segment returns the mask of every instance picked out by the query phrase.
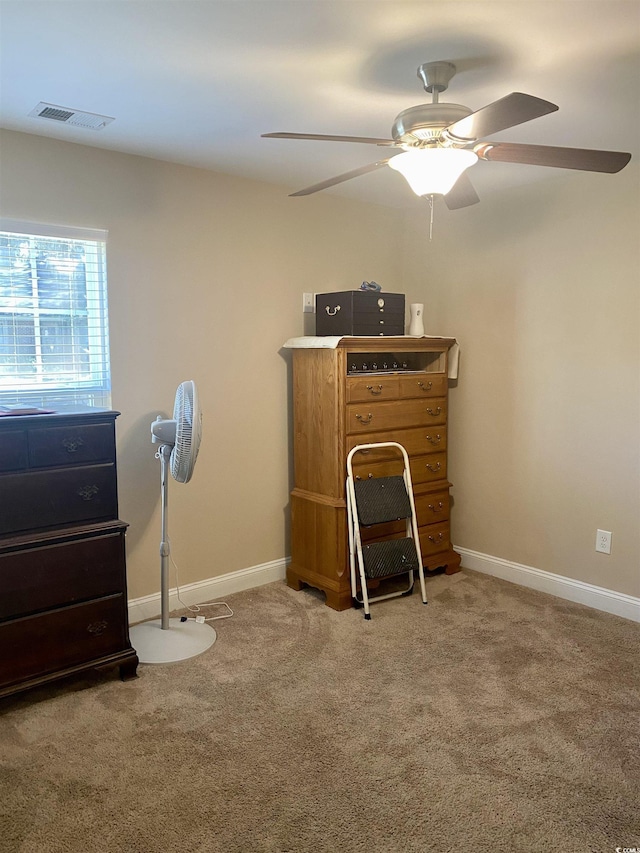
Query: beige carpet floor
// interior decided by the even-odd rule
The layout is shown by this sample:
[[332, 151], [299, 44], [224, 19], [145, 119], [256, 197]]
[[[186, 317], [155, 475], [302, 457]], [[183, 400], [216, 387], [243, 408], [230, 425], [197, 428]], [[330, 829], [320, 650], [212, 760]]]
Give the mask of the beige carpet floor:
[[640, 625], [472, 572], [428, 579], [429, 605], [424, 608], [418, 595], [375, 604], [371, 622], [364, 622], [361, 611], [333, 612], [313, 590], [294, 592], [281, 582], [230, 597], [235, 617], [216, 623], [219, 639], [206, 654], [185, 663], [162, 667], [140, 666], [138, 679], [123, 684], [113, 673], [74, 680], [0, 701], [0, 849], [5, 853], [255, 853], [365, 853], [443, 853], [465, 851], [476, 853], [613, 853], [618, 848], [640, 847]]

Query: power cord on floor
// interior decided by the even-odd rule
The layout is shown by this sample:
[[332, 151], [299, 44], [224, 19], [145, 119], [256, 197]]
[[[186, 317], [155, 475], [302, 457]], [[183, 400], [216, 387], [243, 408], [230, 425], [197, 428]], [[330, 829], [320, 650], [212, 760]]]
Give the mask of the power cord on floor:
[[[175, 571], [176, 587], [177, 598], [180, 604], [186, 609], [193, 613], [198, 614], [194, 617], [196, 622], [201, 623], [230, 618], [234, 615], [233, 611], [227, 603], [223, 601], [215, 601], [192, 605], [188, 605], [181, 599], [178, 572], [178, 567], [170, 553], [170, 559]], [[215, 616], [206, 617], [200, 613], [201, 609], [205, 607], [212, 607], [215, 606], [223, 606], [230, 612]], [[184, 622], [189, 617], [181, 617]]]

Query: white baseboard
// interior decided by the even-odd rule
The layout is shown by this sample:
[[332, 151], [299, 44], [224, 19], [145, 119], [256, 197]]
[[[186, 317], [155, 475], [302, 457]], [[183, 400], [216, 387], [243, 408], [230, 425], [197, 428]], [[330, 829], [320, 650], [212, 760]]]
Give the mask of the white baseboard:
[[[640, 598], [621, 593], [454, 545], [455, 551], [461, 555], [463, 567], [488, 574], [527, 587], [635, 621], [640, 623]], [[187, 604], [192, 605], [214, 600], [220, 600], [232, 594], [276, 581], [284, 580], [289, 558], [276, 560], [191, 584], [180, 588], [180, 598]], [[133, 624], [160, 616], [160, 592], [128, 601], [129, 623]], [[177, 589], [170, 589], [170, 610], [182, 607], [177, 597]]]
[[484, 573], [527, 587], [635, 621], [640, 622], [640, 598], [635, 597], [520, 564], [474, 551], [454, 545], [455, 551], [461, 555], [463, 567]]
[[[285, 580], [288, 559], [283, 558], [273, 561], [180, 587], [180, 597], [185, 604], [192, 605], [212, 601], [218, 601], [232, 594], [279, 580]], [[129, 600], [128, 607], [129, 625], [159, 617], [161, 611], [161, 597], [160, 592], [143, 597]], [[169, 590], [169, 610], [181, 609], [182, 605], [178, 599], [176, 588]]]

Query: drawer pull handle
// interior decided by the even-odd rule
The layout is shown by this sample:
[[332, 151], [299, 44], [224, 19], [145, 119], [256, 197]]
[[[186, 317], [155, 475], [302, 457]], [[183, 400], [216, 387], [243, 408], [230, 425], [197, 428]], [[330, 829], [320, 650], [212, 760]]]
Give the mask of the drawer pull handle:
[[435, 436], [427, 435], [425, 439], [433, 445], [436, 445], [440, 443], [441, 439], [441, 438], [440, 434], [436, 434]]
[[91, 501], [99, 491], [98, 485], [86, 485], [81, 487], [77, 490], [77, 494], [85, 501]]
[[[362, 479], [362, 477], [358, 475], [355, 476], [356, 481], [361, 481]], [[370, 473], [367, 476], [368, 479], [372, 479], [374, 474]]]
[[444, 539], [444, 534], [441, 532], [435, 537], [429, 534], [428, 539], [433, 543], [437, 544], [441, 543]]
[[441, 467], [441, 463], [439, 462], [438, 461], [434, 467], [431, 463], [426, 463], [426, 468], [432, 472], [436, 472], [440, 471]]
[[91, 634], [95, 636], [100, 636], [104, 633], [108, 626], [108, 622], [104, 620], [93, 622], [88, 625], [86, 630]]
[[380, 395], [382, 392], [383, 387], [380, 383], [377, 387], [377, 391], [372, 385], [366, 385], [367, 389], [371, 394], [376, 395]]
[[340, 310], [341, 306], [337, 305], [334, 309], [332, 309], [328, 306], [324, 307], [326, 312], [329, 316], [335, 316]]
[[441, 414], [442, 410], [440, 406], [439, 405], [435, 411], [428, 407], [426, 412], [432, 416], [438, 416]]
[[426, 383], [426, 386], [422, 381], [418, 381], [418, 385], [422, 390], [426, 392], [432, 389], [432, 382], [430, 381]]
[[430, 510], [434, 513], [442, 512], [444, 506], [442, 501], [439, 501], [437, 505], [431, 504], [428, 505]]
[[63, 446], [64, 446], [68, 453], [73, 453], [77, 451], [84, 443], [83, 439], [78, 437], [79, 438], [67, 438], [62, 441]]
[[365, 419], [364, 415], [358, 414], [355, 415], [356, 419], [360, 421], [362, 425], [366, 425], [370, 423], [372, 419], [373, 415], [369, 412]]

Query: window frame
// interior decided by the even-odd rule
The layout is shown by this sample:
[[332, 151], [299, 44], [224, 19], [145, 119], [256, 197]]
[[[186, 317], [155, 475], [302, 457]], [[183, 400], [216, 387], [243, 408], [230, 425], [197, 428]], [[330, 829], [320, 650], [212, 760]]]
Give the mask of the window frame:
[[[62, 373], [52, 381], [35, 380], [29, 383], [25, 377], [23, 385], [4, 383], [0, 376], [0, 404], [37, 406], [80, 405], [105, 408], [111, 407], [111, 372], [110, 361], [106, 254], [108, 234], [107, 230], [28, 222], [0, 217], [0, 231], [3, 236], [24, 237], [30, 240], [29, 260], [33, 276], [37, 276], [34, 240], [69, 240], [87, 243], [94, 263], [85, 266], [85, 286], [88, 340], [100, 342], [97, 346], [88, 346], [89, 378], [84, 380], [77, 374], [70, 380]], [[36, 302], [29, 310], [14, 312], [33, 319], [35, 347], [39, 346], [36, 331], [39, 320], [47, 316], [62, 318], [68, 315], [71, 325], [73, 321], [73, 309], [48, 309]], [[43, 302], [45, 297], [38, 293]]]

